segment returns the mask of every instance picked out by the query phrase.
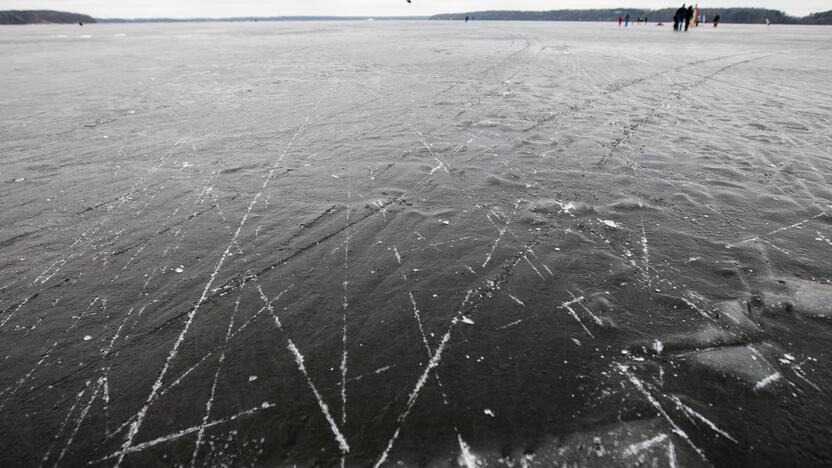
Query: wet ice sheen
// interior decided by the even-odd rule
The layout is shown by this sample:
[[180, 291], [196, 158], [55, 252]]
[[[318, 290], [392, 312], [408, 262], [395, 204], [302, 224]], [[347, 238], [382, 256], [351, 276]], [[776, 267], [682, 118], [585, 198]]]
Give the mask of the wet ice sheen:
[[676, 35], [652, 25], [620, 30], [607, 24], [519, 23], [353, 23], [86, 25], [84, 40], [69, 25], [2, 29], [0, 229], [0, 465], [260, 465], [635, 466], [810, 466], [832, 457], [828, 439], [832, 285], [829, 93], [829, 28], [727, 25]]

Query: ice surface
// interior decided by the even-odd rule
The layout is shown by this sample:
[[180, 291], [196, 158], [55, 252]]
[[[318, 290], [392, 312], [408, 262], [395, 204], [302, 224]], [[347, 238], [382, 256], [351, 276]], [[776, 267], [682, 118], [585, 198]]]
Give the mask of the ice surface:
[[5, 466], [440, 465], [572, 466], [815, 466], [832, 458], [830, 284], [832, 277], [832, 91], [832, 28], [723, 25], [675, 35], [667, 27], [556, 23], [355, 22], [351, 23], [231, 23], [84, 26], [33, 26], [0, 28], [0, 335], [0, 465]]

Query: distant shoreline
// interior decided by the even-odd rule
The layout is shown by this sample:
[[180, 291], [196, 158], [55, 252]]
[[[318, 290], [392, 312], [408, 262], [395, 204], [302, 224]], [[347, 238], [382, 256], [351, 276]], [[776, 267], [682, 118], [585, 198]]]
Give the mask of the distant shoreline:
[[[577, 21], [602, 22], [615, 21], [620, 16], [628, 15], [634, 23], [640, 18], [646, 18], [650, 23], [663, 22], [671, 22], [678, 7], [673, 8], [655, 9], [627, 8], [533, 11], [521, 11], [503, 10], [451, 13], [430, 16], [430, 20], [464, 20], [468, 18], [478, 21]], [[743, 8], [700, 8], [697, 13], [704, 15], [705, 23], [718, 15], [721, 23], [752, 24], [765, 24], [768, 20], [773, 24], [832, 25], [832, 10], [814, 13], [803, 17], [795, 17], [778, 10], [745, 7]]]
[[[639, 18], [646, 18], [651, 23], [671, 21], [676, 8], [653, 10], [633, 8], [611, 9], [528, 11], [503, 10], [440, 14], [431, 16], [284, 16], [209, 18], [137, 18], [133, 19], [111, 18], [95, 18], [82, 14], [42, 10], [22, 10], [0, 11], [0, 25], [93, 23], [106, 24], [148, 23], [196, 23], [219, 22], [293, 22], [316, 21], [463, 21], [467, 18], [476, 21], [524, 21], [577, 22], [605, 22], [614, 21], [619, 15], [629, 15], [634, 22]], [[832, 25], [832, 10], [801, 17], [788, 16], [781, 11], [757, 8], [704, 8], [699, 11], [705, 18], [706, 22], [719, 15], [721, 23], [748, 24], [763, 24], [768, 20], [775, 24], [816, 25]]]

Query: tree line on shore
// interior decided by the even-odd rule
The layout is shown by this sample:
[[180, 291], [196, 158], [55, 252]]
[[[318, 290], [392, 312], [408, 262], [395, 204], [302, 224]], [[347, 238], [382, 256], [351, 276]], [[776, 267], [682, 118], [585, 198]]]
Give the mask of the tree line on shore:
[[[656, 9], [612, 9], [557, 10], [547, 11], [488, 11], [442, 14], [429, 17], [380, 17], [375, 19], [442, 20], [464, 20], [468, 17], [474, 20], [532, 21], [615, 21], [619, 16], [628, 14], [633, 18], [646, 18], [651, 22], [672, 22], [676, 8]], [[176, 22], [199, 21], [259, 21], [348, 20], [364, 20], [364, 17], [256, 17], [213, 19], [205, 18], [195, 19], [146, 19], [134, 20], [112, 19], [96, 19], [90, 16], [81, 14], [46, 10], [14, 10], [0, 12], [0, 25], [17, 24], [123, 22]], [[708, 19], [720, 16], [722, 23], [734, 23], [764, 24], [767, 18], [772, 24], [815, 24], [832, 25], [832, 10], [813, 14], [803, 17], [794, 17], [777, 10], [757, 8], [701, 8], [700, 13], [705, 14]]]
[[95, 19], [87, 15], [64, 12], [45, 10], [11, 10], [9, 11], [0, 11], [0, 25], [31, 24], [48, 24], [81, 23], [96, 23]]
[[[646, 18], [652, 22], [671, 22], [676, 11], [678, 7], [654, 10], [633, 8], [566, 10], [536, 11], [486, 11], [444, 14], [431, 16], [430, 20], [463, 20], [467, 17], [476, 20], [518, 21], [614, 21], [621, 15], [629, 14], [633, 18]], [[708, 19], [720, 15], [721, 22], [732, 23], [764, 24], [768, 18], [773, 24], [832, 24], [832, 10], [803, 17], [790, 16], [781, 11], [761, 8], [700, 8], [700, 13], [704, 13]]]

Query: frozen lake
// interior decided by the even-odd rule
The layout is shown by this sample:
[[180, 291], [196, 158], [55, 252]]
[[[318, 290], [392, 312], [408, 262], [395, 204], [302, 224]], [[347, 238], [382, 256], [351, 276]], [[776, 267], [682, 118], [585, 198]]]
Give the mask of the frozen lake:
[[674, 34], [670, 27], [556, 23], [356, 22], [1, 27], [0, 45], [0, 466], [466, 465], [471, 466], [819, 466], [832, 461], [832, 89], [832, 27], [727, 25]]

